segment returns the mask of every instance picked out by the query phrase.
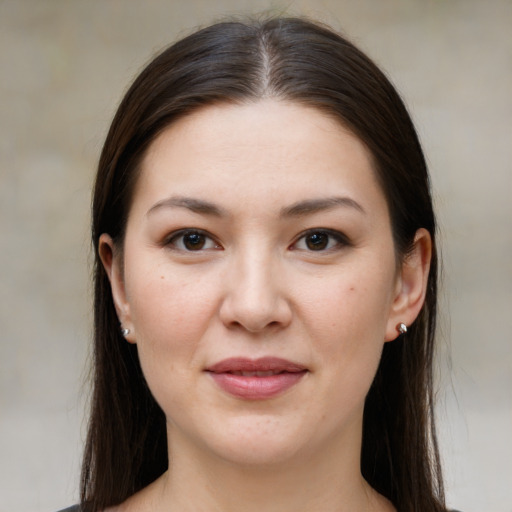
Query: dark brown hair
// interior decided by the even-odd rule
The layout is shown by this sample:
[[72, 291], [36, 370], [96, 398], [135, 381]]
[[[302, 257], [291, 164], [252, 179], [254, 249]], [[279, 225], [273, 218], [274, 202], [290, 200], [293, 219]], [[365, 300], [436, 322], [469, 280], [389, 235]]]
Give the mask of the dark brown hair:
[[96, 253], [94, 273], [95, 309], [94, 383], [89, 428], [82, 469], [82, 503], [95, 512], [126, 499], [162, 474], [167, 468], [167, 446], [164, 414], [151, 395], [140, 368], [136, 346], [123, 342], [108, 280], [97, 251], [100, 234], [108, 233], [122, 250], [124, 231], [142, 156], [157, 135], [178, 118], [211, 103], [244, 103], [270, 97], [312, 106], [333, 117], [359, 137], [373, 157], [375, 171], [387, 199], [398, 261], [407, 256], [418, 228], [427, 228], [433, 239], [433, 253], [424, 308], [406, 335], [391, 343], [386, 343], [378, 371], [365, 403], [361, 464], [363, 476], [373, 487], [393, 502], [399, 512], [443, 512], [445, 508], [433, 417], [433, 394], [432, 371], [437, 292], [436, 227], [425, 160], [413, 124], [396, 90], [373, 62], [344, 38], [325, 27], [302, 19], [279, 18], [262, 21], [219, 23], [196, 32], [163, 51], [140, 73], [120, 104], [102, 150], [94, 191], [92, 239]]

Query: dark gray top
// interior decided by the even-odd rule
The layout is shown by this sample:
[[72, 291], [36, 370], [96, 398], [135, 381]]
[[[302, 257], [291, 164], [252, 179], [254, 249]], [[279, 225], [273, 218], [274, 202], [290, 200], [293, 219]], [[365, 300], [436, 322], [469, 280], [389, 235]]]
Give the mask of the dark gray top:
[[[80, 512], [80, 508], [79, 505], [75, 505], [68, 508], [64, 509], [58, 512]], [[449, 511], [452, 512], [458, 512], [460, 511], [454, 510]]]

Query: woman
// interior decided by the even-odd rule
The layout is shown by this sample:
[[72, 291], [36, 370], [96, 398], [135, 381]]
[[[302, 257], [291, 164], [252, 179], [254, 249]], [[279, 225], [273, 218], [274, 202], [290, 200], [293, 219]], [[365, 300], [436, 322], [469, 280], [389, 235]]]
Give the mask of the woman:
[[91, 417], [83, 465], [82, 498], [83, 510], [272, 511], [445, 511], [433, 416], [432, 365], [436, 311], [437, 265], [434, 216], [425, 161], [412, 122], [396, 91], [375, 65], [349, 42], [324, 27], [299, 19], [273, 19], [262, 22], [217, 24], [190, 35], [158, 55], [134, 82], [118, 109], [100, 158], [93, 203], [93, 241], [95, 249], [95, 367]]

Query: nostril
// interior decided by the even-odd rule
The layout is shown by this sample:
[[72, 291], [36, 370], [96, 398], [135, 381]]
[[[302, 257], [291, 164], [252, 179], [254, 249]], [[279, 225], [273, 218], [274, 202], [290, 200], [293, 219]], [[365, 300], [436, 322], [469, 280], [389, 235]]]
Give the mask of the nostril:
[[290, 304], [277, 285], [275, 280], [261, 277], [249, 279], [247, 272], [241, 279], [236, 281], [236, 285], [228, 286], [219, 310], [220, 318], [226, 327], [232, 329], [242, 329], [252, 333], [270, 329], [274, 330], [288, 325], [292, 317]]
[[273, 320], [269, 322], [265, 322], [264, 320], [258, 321], [255, 319], [250, 319], [252, 320], [224, 322], [227, 328], [233, 330], [241, 330], [252, 333], [258, 333], [264, 331], [272, 330], [276, 330], [282, 328], [283, 324], [279, 321]]

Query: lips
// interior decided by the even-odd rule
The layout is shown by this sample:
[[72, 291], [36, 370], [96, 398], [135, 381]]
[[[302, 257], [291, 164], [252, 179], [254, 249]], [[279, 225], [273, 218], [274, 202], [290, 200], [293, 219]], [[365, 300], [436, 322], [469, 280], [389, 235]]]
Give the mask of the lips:
[[249, 400], [260, 400], [272, 398], [282, 393], [298, 383], [308, 371], [304, 366], [280, 358], [266, 357], [254, 360], [243, 358], [232, 358], [221, 361], [211, 366], [206, 369], [216, 384], [224, 391], [233, 396]]

